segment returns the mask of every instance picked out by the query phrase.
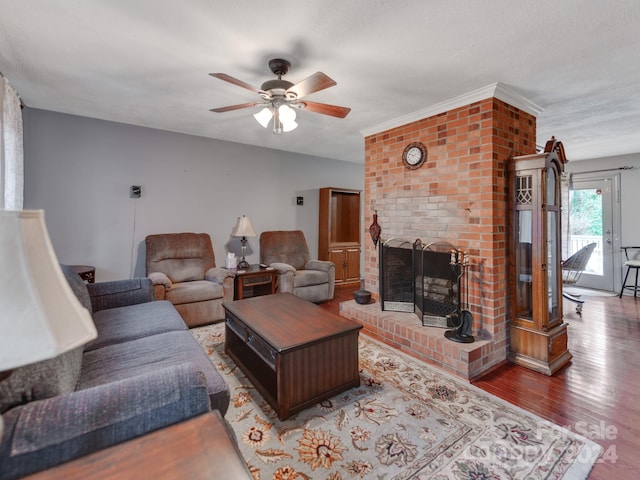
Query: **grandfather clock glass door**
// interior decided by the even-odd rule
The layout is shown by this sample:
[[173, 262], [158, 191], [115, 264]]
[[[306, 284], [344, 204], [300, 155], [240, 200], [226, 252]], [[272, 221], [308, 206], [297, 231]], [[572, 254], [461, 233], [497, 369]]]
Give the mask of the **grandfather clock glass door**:
[[516, 219], [515, 223], [518, 228], [515, 251], [516, 256], [517, 286], [516, 308], [518, 317], [533, 322], [533, 296], [532, 269], [533, 265], [532, 258], [533, 228], [533, 175], [528, 175], [516, 176]]
[[512, 240], [510, 282], [510, 350], [509, 359], [513, 362], [549, 375], [554, 373], [571, 359], [571, 355], [567, 349], [567, 331], [562, 319], [562, 298], [560, 236], [560, 177], [566, 161], [561, 143], [553, 139], [547, 143], [544, 153], [515, 157], [509, 163], [510, 193], [512, 204], [511, 236]]
[[545, 177], [545, 193], [546, 201], [544, 205], [546, 216], [546, 228], [547, 260], [546, 264], [547, 272], [548, 305], [547, 320], [547, 330], [562, 322], [562, 318], [561, 273], [559, 268], [561, 256], [559, 236], [560, 232], [560, 206], [557, 201], [560, 199], [560, 177], [557, 171], [555, 162], [551, 162], [543, 173]]

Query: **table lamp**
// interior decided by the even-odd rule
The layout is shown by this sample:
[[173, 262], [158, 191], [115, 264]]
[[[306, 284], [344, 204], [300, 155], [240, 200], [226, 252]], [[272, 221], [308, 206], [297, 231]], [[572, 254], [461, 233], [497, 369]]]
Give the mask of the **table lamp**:
[[[14, 368], [51, 358], [84, 344], [98, 335], [90, 313], [81, 304], [71, 289], [61, 269], [49, 238], [44, 219], [44, 211], [18, 211], [0, 210], [0, 313], [0, 381], [7, 379]], [[0, 415], [0, 438], [2, 434], [2, 419]]]
[[246, 269], [250, 267], [249, 263], [245, 260], [246, 252], [247, 237], [254, 237], [257, 235], [251, 223], [250, 218], [245, 215], [238, 218], [231, 235], [235, 237], [241, 237], [241, 245], [242, 258], [238, 265], [238, 269]]

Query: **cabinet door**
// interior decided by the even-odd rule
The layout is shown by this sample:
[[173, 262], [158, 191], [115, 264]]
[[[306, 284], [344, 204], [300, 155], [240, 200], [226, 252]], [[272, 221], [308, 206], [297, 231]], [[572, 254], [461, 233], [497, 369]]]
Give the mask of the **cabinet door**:
[[338, 283], [345, 281], [347, 258], [345, 249], [331, 249], [329, 252], [329, 260], [335, 264], [335, 282]]
[[353, 248], [348, 248], [346, 252], [346, 256], [347, 264], [345, 275], [345, 281], [360, 281], [360, 247], [355, 247]]

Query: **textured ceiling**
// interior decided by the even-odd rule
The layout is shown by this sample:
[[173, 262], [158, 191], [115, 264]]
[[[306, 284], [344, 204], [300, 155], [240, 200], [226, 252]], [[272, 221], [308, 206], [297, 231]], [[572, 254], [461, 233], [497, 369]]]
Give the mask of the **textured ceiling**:
[[[511, 0], [235, 0], [0, 0], [0, 70], [10, 81], [27, 106], [348, 161], [364, 162], [363, 131], [499, 81], [540, 107], [537, 142], [542, 145], [552, 134], [563, 141], [569, 160], [640, 152], [640, 2], [636, 0], [530, 0], [522, 3]], [[285, 78], [295, 83], [320, 70], [336, 80], [337, 86], [309, 95], [308, 100], [351, 107], [352, 111], [344, 120], [304, 111], [298, 112], [298, 130], [276, 136], [252, 119], [253, 109], [211, 114], [210, 108], [254, 101], [258, 95], [207, 75], [211, 72], [224, 72], [257, 87], [273, 77], [266, 63], [276, 56], [290, 60], [293, 68]]]

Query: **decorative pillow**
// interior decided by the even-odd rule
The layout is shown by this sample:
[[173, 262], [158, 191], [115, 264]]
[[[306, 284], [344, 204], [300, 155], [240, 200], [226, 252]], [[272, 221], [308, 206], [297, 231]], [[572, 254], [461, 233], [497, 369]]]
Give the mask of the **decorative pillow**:
[[48, 398], [75, 391], [82, 363], [83, 345], [51, 359], [14, 369], [8, 379], [0, 382], [0, 415], [13, 407], [33, 401]]

